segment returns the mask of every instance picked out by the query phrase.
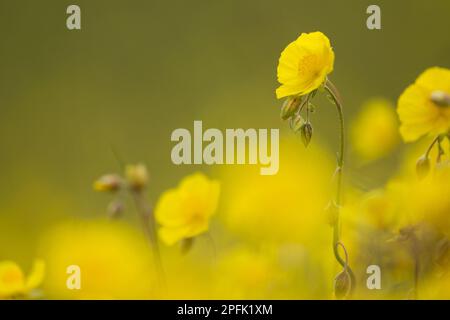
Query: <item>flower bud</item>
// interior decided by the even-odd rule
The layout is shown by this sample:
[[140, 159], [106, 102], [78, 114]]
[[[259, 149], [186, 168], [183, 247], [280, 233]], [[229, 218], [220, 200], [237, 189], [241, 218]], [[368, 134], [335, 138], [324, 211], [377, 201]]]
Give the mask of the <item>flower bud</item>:
[[127, 165], [125, 171], [125, 176], [128, 184], [131, 189], [136, 190], [141, 190], [147, 186], [148, 180], [148, 173], [146, 168], [145, 165], [141, 164], [136, 164], [138, 165]]
[[294, 132], [298, 132], [305, 123], [304, 119], [299, 115], [294, 116], [296, 117], [291, 118], [290, 125], [291, 128]]
[[336, 299], [347, 299], [351, 291], [352, 286], [351, 279], [350, 275], [347, 270], [344, 269], [343, 271], [336, 276], [334, 284], [334, 291]]
[[109, 191], [112, 192], [116, 191], [121, 188], [121, 183], [122, 183], [121, 179], [118, 175], [114, 174], [108, 174], [101, 177], [97, 180], [94, 182], [93, 186], [94, 190], [101, 192]]
[[186, 254], [190, 251], [192, 247], [194, 242], [194, 238], [185, 238], [181, 241], [180, 246], [180, 250], [182, 254]]
[[423, 155], [417, 160], [416, 165], [416, 171], [419, 178], [420, 179], [421, 179], [425, 178], [428, 174], [430, 170], [430, 163], [429, 159], [426, 155]]
[[292, 117], [297, 111], [299, 107], [301, 102], [301, 98], [299, 97], [288, 97], [283, 104], [281, 112], [281, 116], [282, 120], [286, 120]]
[[447, 92], [436, 90], [438, 91], [433, 91], [431, 94], [431, 101], [440, 107], [449, 107], [450, 105], [450, 94], [445, 93]]
[[310, 123], [306, 123], [300, 128], [301, 136], [302, 140], [306, 148], [308, 146], [310, 142], [312, 137], [313, 129]]

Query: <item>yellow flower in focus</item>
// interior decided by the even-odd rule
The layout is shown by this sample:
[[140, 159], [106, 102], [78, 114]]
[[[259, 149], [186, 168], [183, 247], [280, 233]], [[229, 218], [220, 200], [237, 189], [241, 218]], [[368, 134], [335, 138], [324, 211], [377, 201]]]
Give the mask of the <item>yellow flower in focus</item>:
[[161, 226], [159, 230], [159, 235], [164, 242], [169, 245], [173, 245], [180, 240], [196, 236], [208, 230], [210, 217], [214, 214], [217, 208], [220, 190], [220, 186], [217, 181], [208, 179], [203, 173], [196, 173], [186, 177], [182, 180], [177, 188], [168, 190], [161, 195], [155, 208], [155, 216], [157, 221]]
[[393, 106], [388, 100], [378, 98], [369, 101], [363, 105], [361, 111], [352, 125], [351, 132], [351, 141], [355, 151], [363, 161], [372, 161], [383, 157], [389, 154], [397, 145], [399, 141], [398, 126], [397, 117]]
[[434, 67], [426, 70], [417, 78], [416, 82], [408, 87], [401, 95], [398, 102], [398, 112], [401, 123], [400, 132], [404, 140], [408, 142], [416, 140], [422, 136], [428, 134], [436, 135], [449, 132], [450, 126], [450, 70], [445, 68]]
[[25, 296], [35, 289], [40, 286], [43, 280], [45, 272], [45, 263], [41, 260], [36, 260], [34, 263], [29, 275], [26, 278], [22, 270], [15, 262], [9, 261], [4, 261], [0, 262], [0, 299], [15, 298]]
[[[52, 228], [47, 232], [42, 240], [40, 249], [47, 263], [48, 269], [44, 286], [45, 294], [51, 299], [149, 299], [157, 297], [157, 284], [151, 251], [147, 241], [140, 231], [130, 227], [125, 223], [117, 221], [102, 221], [66, 222]], [[72, 265], [79, 266], [81, 290], [69, 290], [66, 284], [68, 279], [67, 268]]]
[[334, 61], [334, 53], [331, 47], [329, 39], [322, 32], [314, 32], [310, 33], [302, 33], [298, 39], [288, 45], [282, 53], [280, 57], [277, 72], [278, 80], [282, 85], [275, 91], [278, 99], [288, 96], [297, 95], [305, 95], [320, 87], [326, 79], [327, 75], [333, 71]]

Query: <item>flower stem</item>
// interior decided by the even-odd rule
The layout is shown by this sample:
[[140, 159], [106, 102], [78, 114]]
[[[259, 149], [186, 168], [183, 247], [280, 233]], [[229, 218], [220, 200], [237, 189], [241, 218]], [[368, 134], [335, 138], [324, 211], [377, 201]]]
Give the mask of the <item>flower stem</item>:
[[153, 254], [153, 259], [155, 264], [156, 272], [161, 289], [165, 289], [165, 280], [164, 271], [162, 265], [161, 258], [156, 231], [156, 223], [153, 211], [147, 203], [142, 195], [141, 191], [137, 190], [133, 190], [131, 193], [142, 224], [143, 230], [145, 234], [149, 241], [150, 246]]
[[346, 252], [345, 248], [340, 239], [340, 214], [342, 191], [343, 170], [344, 164], [345, 140], [345, 131], [342, 101], [339, 93], [337, 89], [331, 81], [327, 80], [324, 87], [331, 97], [332, 98], [337, 109], [339, 122], [339, 138], [340, 142], [339, 146], [339, 150], [337, 158], [337, 168], [336, 172], [337, 184], [337, 188], [335, 201], [337, 208], [337, 214], [333, 224], [333, 251], [336, 259], [343, 268], [346, 268], [350, 275], [352, 282], [352, 288], [354, 287], [355, 279], [354, 273], [348, 265], [348, 262], [341, 257], [339, 253], [339, 246], [342, 246]]
[[428, 158], [431, 151], [435, 144], [439, 142], [440, 140], [440, 136], [437, 136], [432, 142], [429, 146], [425, 154], [426, 158]]

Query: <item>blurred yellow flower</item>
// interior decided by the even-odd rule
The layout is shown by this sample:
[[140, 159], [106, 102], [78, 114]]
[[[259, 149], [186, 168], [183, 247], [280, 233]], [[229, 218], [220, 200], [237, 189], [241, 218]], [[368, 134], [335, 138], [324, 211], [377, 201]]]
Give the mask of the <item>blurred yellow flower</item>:
[[164, 242], [169, 245], [173, 245], [178, 241], [187, 238], [191, 238], [200, 234], [208, 230], [210, 217], [215, 213], [218, 203], [220, 190], [220, 186], [217, 181], [208, 179], [203, 173], [195, 173], [186, 177], [182, 180], [177, 188], [168, 190], [163, 193], [156, 204], [155, 211], [155, 216], [157, 221], [161, 226], [159, 230], [159, 235]]
[[428, 134], [436, 135], [448, 132], [450, 127], [450, 70], [445, 68], [434, 67], [426, 70], [417, 78], [416, 82], [408, 87], [401, 95], [398, 102], [398, 112], [401, 123], [400, 132], [404, 140], [408, 142], [416, 140], [422, 136]]
[[353, 217], [357, 217], [360, 222], [364, 221], [367, 225], [379, 230], [386, 230], [393, 231], [398, 225], [398, 219], [401, 218], [396, 215], [396, 213], [394, 200], [385, 190], [380, 189], [374, 190], [364, 195], [360, 204], [359, 210]]
[[360, 112], [351, 127], [351, 140], [353, 148], [362, 161], [371, 161], [376, 160], [389, 154], [397, 145], [399, 141], [398, 126], [397, 118], [394, 107], [389, 101], [381, 98], [376, 98], [366, 102], [362, 107]]
[[280, 275], [273, 258], [270, 254], [262, 254], [243, 247], [239, 247], [223, 254], [218, 263], [215, 285], [215, 293], [219, 299], [266, 299], [270, 297], [271, 290], [276, 280]]
[[326, 76], [333, 71], [334, 61], [334, 53], [331, 47], [329, 39], [322, 32], [314, 32], [310, 33], [302, 33], [298, 39], [288, 45], [281, 54], [279, 61], [277, 72], [279, 81], [282, 85], [275, 91], [278, 99], [288, 96], [297, 95], [305, 95], [320, 87], [326, 79]]
[[15, 298], [20, 298], [26, 296], [34, 289], [40, 286], [44, 278], [45, 270], [45, 264], [43, 260], [36, 260], [34, 263], [29, 275], [26, 278], [22, 270], [15, 262], [9, 261], [0, 261], [0, 299]]
[[[151, 251], [146, 240], [139, 231], [120, 221], [101, 221], [66, 222], [52, 228], [44, 235], [40, 247], [41, 253], [45, 258], [48, 267], [44, 288], [46, 295], [51, 299], [148, 299], [157, 297], [157, 285]], [[81, 288], [77, 290], [70, 290], [67, 286], [69, 274], [67, 273], [68, 267], [74, 265], [80, 268], [80, 280]]]
[[302, 147], [302, 141], [294, 136], [280, 140], [280, 157], [282, 164], [277, 175], [271, 176], [261, 176], [258, 171], [248, 166], [232, 167], [223, 167], [222, 177], [224, 206], [221, 217], [229, 230], [251, 241], [296, 242], [311, 245], [320, 245], [323, 236], [327, 237], [324, 243], [329, 246], [329, 230], [324, 210], [331, 198], [331, 191], [332, 183], [330, 177], [333, 173], [334, 167], [332, 157], [316, 144], [308, 150]]
[[424, 222], [434, 226], [437, 230], [450, 237], [450, 221], [449, 217], [450, 211], [450, 167], [448, 164], [434, 171], [435, 173], [422, 180], [403, 178], [395, 179], [390, 182], [388, 186], [388, 190], [392, 195], [394, 203], [398, 206], [399, 214], [405, 215], [404, 224], [410, 225]]

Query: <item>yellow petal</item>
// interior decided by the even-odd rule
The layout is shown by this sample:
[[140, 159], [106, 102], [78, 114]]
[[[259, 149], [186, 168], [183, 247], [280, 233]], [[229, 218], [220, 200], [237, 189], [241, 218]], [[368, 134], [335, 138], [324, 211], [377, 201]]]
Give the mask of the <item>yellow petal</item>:
[[35, 261], [28, 277], [27, 276], [25, 287], [26, 291], [29, 291], [34, 289], [41, 285], [43, 281], [45, 274], [45, 262], [40, 259]]
[[15, 262], [11, 261], [4, 261], [0, 263], [0, 298], [9, 298], [15, 295], [19, 294], [24, 293], [25, 289], [25, 282], [23, 273], [21, 269]]

